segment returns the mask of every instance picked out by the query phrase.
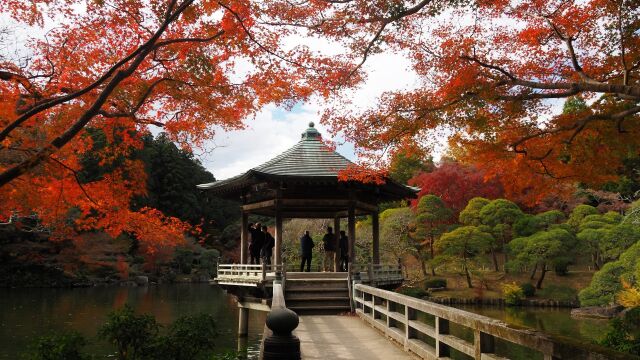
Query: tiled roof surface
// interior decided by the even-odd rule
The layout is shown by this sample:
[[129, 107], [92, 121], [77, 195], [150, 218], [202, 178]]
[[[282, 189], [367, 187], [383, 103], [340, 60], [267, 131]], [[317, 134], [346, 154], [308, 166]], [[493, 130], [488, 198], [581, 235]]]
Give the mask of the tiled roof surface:
[[336, 177], [339, 171], [343, 170], [352, 163], [346, 158], [329, 148], [326, 144], [322, 142], [320, 136], [306, 136], [303, 133], [303, 138], [296, 145], [269, 161], [252, 169], [258, 172], [275, 175], [302, 176], [327, 176]]
[[[311, 122], [308, 129], [302, 135], [302, 139], [292, 147], [281, 154], [263, 164], [253, 168], [240, 175], [216, 182], [197, 185], [201, 189], [214, 189], [219, 190], [236, 188], [245, 186], [250, 183], [254, 175], [294, 176], [292, 177], [336, 179], [340, 171], [346, 169], [352, 162], [327, 146], [322, 140], [319, 132]], [[415, 193], [417, 189], [399, 184], [395, 185]]]

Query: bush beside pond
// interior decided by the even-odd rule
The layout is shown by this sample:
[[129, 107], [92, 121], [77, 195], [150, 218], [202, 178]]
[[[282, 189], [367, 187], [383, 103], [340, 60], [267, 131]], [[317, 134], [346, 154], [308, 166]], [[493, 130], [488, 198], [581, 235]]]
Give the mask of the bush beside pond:
[[[180, 317], [163, 331], [161, 326], [152, 315], [136, 314], [131, 306], [126, 305], [122, 308], [115, 310], [107, 315], [107, 320], [98, 331], [98, 338], [111, 344], [115, 347], [117, 360], [181, 360], [238, 359], [243, 357], [236, 353], [230, 353], [216, 354], [215, 340], [218, 335], [215, 319], [209, 314], [202, 314]], [[43, 336], [37, 339], [30, 353], [26, 354], [25, 358], [32, 360], [81, 360], [92, 359], [92, 357], [83, 353], [83, 349], [89, 342], [79, 333], [73, 332]]]

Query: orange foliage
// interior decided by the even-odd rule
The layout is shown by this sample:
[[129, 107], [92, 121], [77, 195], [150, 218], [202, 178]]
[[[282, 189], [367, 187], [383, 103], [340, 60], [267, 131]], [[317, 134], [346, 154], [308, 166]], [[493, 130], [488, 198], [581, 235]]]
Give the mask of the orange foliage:
[[[0, 53], [0, 218], [8, 218], [13, 211], [23, 214], [36, 213], [58, 238], [66, 238], [79, 231], [98, 229], [114, 237], [124, 233], [135, 235], [150, 257], [157, 258], [168, 249], [183, 241], [185, 233], [192, 230], [184, 223], [152, 209], [131, 210], [131, 199], [145, 194], [147, 179], [142, 163], [130, 159], [130, 154], [142, 146], [141, 138], [153, 127], [160, 128], [174, 141], [187, 150], [199, 147], [214, 136], [216, 129], [241, 129], [245, 121], [267, 104], [291, 106], [316, 94], [327, 96], [330, 89], [352, 84], [358, 77], [347, 80], [349, 59], [331, 58], [314, 53], [302, 45], [291, 47], [285, 40], [295, 32], [291, 26], [277, 24], [281, 16], [305, 21], [308, 11], [281, 10], [290, 3], [284, 1], [264, 2], [242, 0], [216, 1], [170, 0], [133, 1], [129, 0], [79, 1], [36, 0], [32, 1], [0, 0], [0, 11], [17, 23], [33, 26], [34, 34], [42, 33], [46, 22], [57, 23], [45, 36], [30, 38], [25, 49], [15, 49], [31, 55], [28, 62]], [[90, 155], [99, 160], [99, 165], [109, 170], [97, 179], [86, 181], [79, 177], [83, 157]], [[108, 147], [97, 150], [86, 128], [98, 129], [105, 136]], [[318, 17], [327, 4], [314, 4]]]
[[[378, 2], [352, 1], [342, 6], [366, 24], [352, 27], [347, 37], [326, 28], [325, 34], [347, 45], [361, 56], [376, 52], [401, 50], [408, 53], [421, 85], [417, 90], [402, 90], [384, 93], [374, 105], [363, 109], [346, 97], [339, 98], [324, 115], [324, 120], [367, 155], [365, 162], [378, 166], [380, 155], [412, 142], [426, 147], [448, 136], [458, 159], [481, 167], [489, 177], [500, 174], [507, 196], [518, 198], [531, 205], [554, 193], [567, 194], [567, 185], [578, 182], [597, 185], [613, 179], [624, 158], [638, 155], [640, 147], [639, 125], [640, 99], [640, 1], [576, 0], [512, 0], [474, 1], [474, 6], [448, 5], [444, 2]], [[581, 96], [587, 104], [587, 108], [563, 114], [562, 103], [571, 96]]]

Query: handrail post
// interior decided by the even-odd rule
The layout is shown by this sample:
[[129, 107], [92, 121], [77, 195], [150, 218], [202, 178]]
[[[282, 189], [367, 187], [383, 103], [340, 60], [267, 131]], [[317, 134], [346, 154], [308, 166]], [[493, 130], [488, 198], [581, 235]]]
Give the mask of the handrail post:
[[262, 277], [262, 282], [264, 282], [266, 278], [266, 266], [263, 262], [261, 265]]
[[351, 283], [350, 302], [351, 304], [351, 312], [355, 312], [355, 310], [357, 306], [357, 304], [355, 300], [356, 294], [356, 290], [355, 286], [361, 283], [360, 273], [356, 272], [353, 276], [353, 279]]
[[279, 271], [276, 274], [276, 279], [273, 284], [273, 293], [272, 308], [267, 316], [266, 323], [267, 327], [272, 333], [265, 337], [263, 343], [263, 360], [274, 360], [278, 359], [285, 360], [301, 360], [300, 345], [300, 340], [292, 333], [297, 327], [299, 323], [299, 319], [297, 314], [291, 310], [286, 308], [284, 297], [284, 293], [281, 285], [282, 277]]

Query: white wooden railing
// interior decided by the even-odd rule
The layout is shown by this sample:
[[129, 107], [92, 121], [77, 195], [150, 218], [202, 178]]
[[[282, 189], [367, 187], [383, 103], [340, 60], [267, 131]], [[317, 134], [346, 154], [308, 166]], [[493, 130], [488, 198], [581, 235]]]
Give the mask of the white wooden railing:
[[[560, 359], [626, 359], [624, 355], [600, 347], [571, 344], [552, 338], [547, 335], [531, 329], [515, 328], [501, 321], [454, 308], [361, 284], [354, 284], [354, 301], [357, 315], [392, 339], [403, 345], [405, 350], [412, 352], [424, 359], [437, 359], [450, 358], [452, 348], [477, 360], [506, 359], [495, 354], [495, 344], [497, 339], [522, 346], [529, 349], [530, 359], [541, 358], [545, 360]], [[452, 325], [473, 335], [473, 341], [468, 341], [452, 334]]]
[[257, 286], [268, 280], [273, 280], [276, 271], [280, 271], [284, 272], [287, 269], [285, 265], [246, 264], [245, 264], [218, 264], [217, 273], [215, 280], [216, 283], [223, 285], [253, 286]]
[[361, 281], [370, 285], [376, 286], [401, 283], [404, 279], [402, 271], [399, 265], [379, 264], [352, 264], [350, 269], [352, 274], [359, 273]]

